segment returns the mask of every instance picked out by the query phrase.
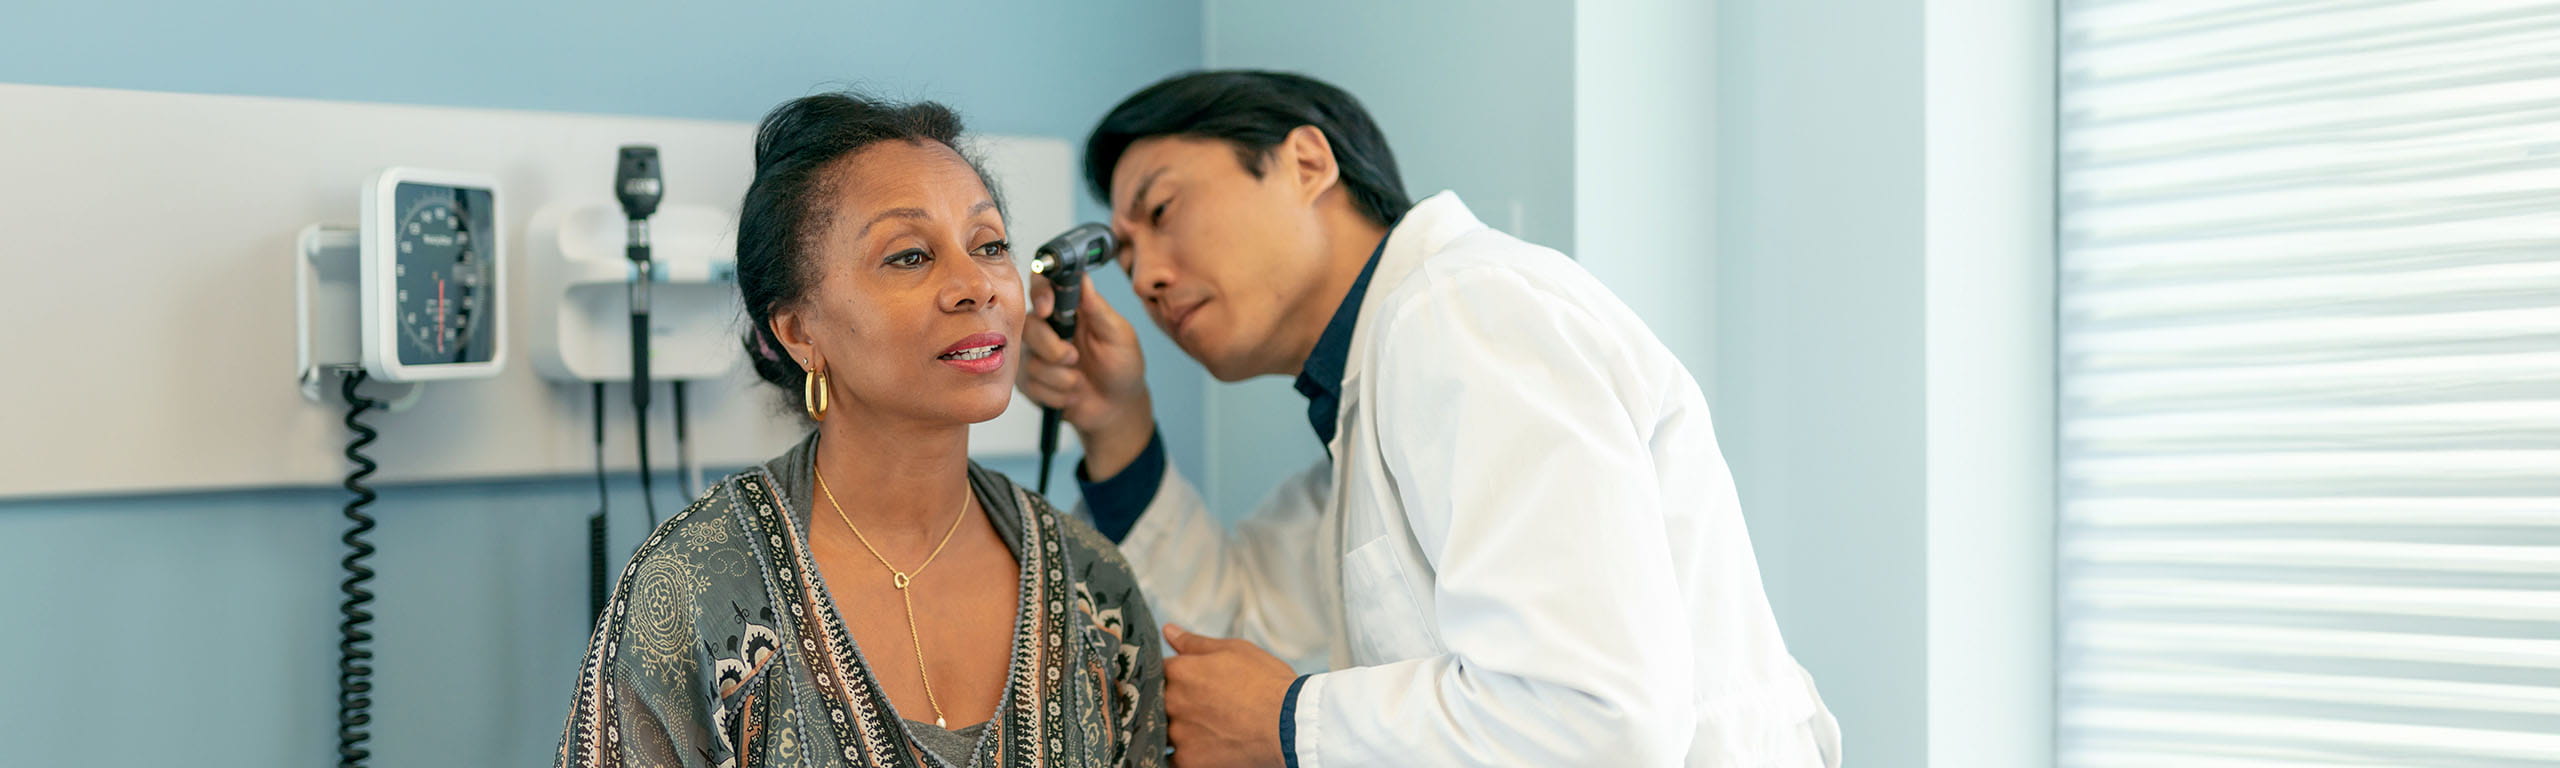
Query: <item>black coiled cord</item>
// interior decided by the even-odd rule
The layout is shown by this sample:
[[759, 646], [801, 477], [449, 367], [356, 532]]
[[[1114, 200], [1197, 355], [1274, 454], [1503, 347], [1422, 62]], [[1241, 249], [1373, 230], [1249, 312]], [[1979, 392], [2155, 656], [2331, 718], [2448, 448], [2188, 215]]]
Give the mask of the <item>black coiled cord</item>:
[[342, 484], [353, 496], [344, 507], [344, 516], [352, 523], [341, 539], [350, 551], [340, 562], [347, 575], [339, 588], [347, 597], [341, 604], [339, 682], [338, 766], [356, 768], [363, 765], [371, 753], [362, 747], [368, 739], [372, 654], [368, 647], [373, 635], [365, 629], [375, 617], [364, 608], [374, 600], [374, 594], [363, 587], [376, 573], [363, 563], [377, 550], [363, 536], [375, 527], [375, 520], [362, 511], [378, 496], [361, 482], [379, 467], [360, 451], [376, 439], [380, 433], [357, 419], [380, 403], [358, 394], [358, 386], [368, 378], [364, 371], [356, 370], [343, 375], [341, 391], [350, 408], [342, 423], [355, 435], [343, 453], [355, 466]]
[[591, 395], [596, 483], [598, 490], [598, 507], [589, 519], [590, 622], [601, 616], [607, 597], [608, 579], [608, 520], [609, 498], [606, 481], [604, 444], [605, 434], [605, 385], [600, 381], [592, 384]]

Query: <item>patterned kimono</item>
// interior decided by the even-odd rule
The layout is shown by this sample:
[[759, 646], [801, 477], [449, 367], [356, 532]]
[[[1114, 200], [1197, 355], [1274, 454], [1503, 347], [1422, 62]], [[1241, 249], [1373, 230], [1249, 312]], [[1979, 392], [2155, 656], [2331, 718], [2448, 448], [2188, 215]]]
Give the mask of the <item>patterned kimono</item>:
[[735, 768], [774, 766], [892, 766], [903, 768], [1050, 766], [1163, 766], [1165, 738], [1159, 637], [1127, 563], [1097, 532], [1001, 476], [972, 463], [968, 476], [975, 495], [1021, 566], [1013, 648], [1003, 696], [965, 763], [927, 750], [895, 712], [819, 580], [807, 541], [816, 439], [814, 435], [781, 458], [727, 478], [652, 533], [627, 567], [588, 645], [559, 757], [559, 766], [693, 766]]

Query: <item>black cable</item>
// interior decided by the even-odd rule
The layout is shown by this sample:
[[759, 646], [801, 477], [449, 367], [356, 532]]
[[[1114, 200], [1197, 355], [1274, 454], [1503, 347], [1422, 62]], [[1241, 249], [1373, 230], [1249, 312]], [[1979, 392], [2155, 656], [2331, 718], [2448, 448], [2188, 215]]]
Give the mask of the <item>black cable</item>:
[[[650, 529], [654, 531], [660, 520], [654, 506], [654, 493], [652, 483], [652, 466], [649, 454], [647, 398], [643, 396], [634, 396], [634, 407], [636, 418], [636, 436], [638, 445], [639, 479], [643, 493], [644, 507], [647, 511]], [[636, 387], [645, 389], [646, 385], [634, 383]]]
[[672, 392], [675, 440], [681, 481], [679, 504], [689, 503], [693, 496], [701, 490], [699, 470], [695, 464], [689, 444], [687, 406], [687, 388], [684, 379], [675, 379], [670, 382]]
[[355, 435], [343, 453], [355, 465], [342, 484], [354, 497], [343, 508], [344, 517], [352, 523], [341, 540], [350, 550], [340, 563], [347, 575], [339, 587], [347, 597], [341, 604], [339, 682], [338, 764], [343, 768], [361, 767], [371, 753], [362, 746], [369, 738], [370, 677], [372, 673], [370, 643], [374, 636], [365, 629], [375, 616], [364, 608], [373, 601], [375, 595], [364, 587], [376, 574], [363, 563], [377, 550], [363, 536], [375, 527], [375, 520], [361, 511], [378, 496], [361, 482], [379, 467], [360, 451], [380, 434], [357, 419], [380, 403], [360, 395], [357, 387], [368, 378], [361, 369], [344, 374], [341, 391], [350, 408], [342, 423]]
[[1040, 460], [1037, 487], [1037, 493], [1045, 497], [1048, 493], [1053, 459], [1055, 458], [1059, 437], [1061, 413], [1058, 409], [1043, 408], [1043, 422], [1039, 446], [1040, 452]]
[[645, 220], [633, 220], [631, 240], [626, 249], [628, 258], [639, 266], [631, 289], [632, 402], [635, 415], [640, 484], [651, 530], [655, 529], [659, 520], [654, 504], [653, 473], [649, 455], [648, 412], [653, 387], [650, 377], [650, 282], [654, 277]]
[[608, 592], [608, 522], [609, 496], [606, 478], [604, 441], [606, 420], [604, 414], [606, 404], [605, 385], [600, 381], [592, 384], [591, 394], [596, 482], [598, 493], [598, 506], [588, 521], [590, 537], [590, 617], [600, 617], [604, 610]]

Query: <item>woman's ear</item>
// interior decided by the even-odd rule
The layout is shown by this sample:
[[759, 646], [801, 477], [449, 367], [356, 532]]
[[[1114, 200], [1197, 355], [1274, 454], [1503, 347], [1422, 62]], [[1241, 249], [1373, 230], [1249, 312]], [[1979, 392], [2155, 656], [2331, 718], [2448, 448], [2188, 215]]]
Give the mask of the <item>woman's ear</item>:
[[769, 327], [773, 335], [783, 346], [783, 353], [806, 371], [824, 371], [824, 361], [819, 358], [814, 338], [808, 333], [808, 320], [797, 305], [776, 308], [769, 321]]
[[1339, 168], [1328, 139], [1320, 129], [1311, 125], [1301, 125], [1291, 131], [1278, 148], [1279, 170], [1288, 174], [1304, 201], [1311, 203], [1336, 187], [1339, 181]]

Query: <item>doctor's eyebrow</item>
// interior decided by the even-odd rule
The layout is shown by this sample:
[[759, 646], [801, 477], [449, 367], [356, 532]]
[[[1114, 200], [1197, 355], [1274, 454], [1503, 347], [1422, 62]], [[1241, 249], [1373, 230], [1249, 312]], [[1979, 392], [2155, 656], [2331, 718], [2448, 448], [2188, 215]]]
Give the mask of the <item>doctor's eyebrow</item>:
[[[1128, 205], [1131, 209], [1131, 220], [1137, 220], [1135, 208], [1141, 205], [1156, 182], [1171, 166], [1159, 166], [1149, 171], [1143, 176], [1130, 196]], [[1125, 275], [1134, 278], [1133, 252], [1131, 251], [1130, 240], [1125, 230], [1114, 227], [1114, 260], [1120, 264]]]
[[1131, 196], [1129, 203], [1135, 215], [1134, 209], [1142, 205], [1153, 185], [1170, 167], [1158, 167], [1143, 176]]

